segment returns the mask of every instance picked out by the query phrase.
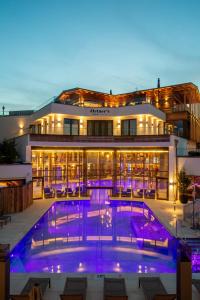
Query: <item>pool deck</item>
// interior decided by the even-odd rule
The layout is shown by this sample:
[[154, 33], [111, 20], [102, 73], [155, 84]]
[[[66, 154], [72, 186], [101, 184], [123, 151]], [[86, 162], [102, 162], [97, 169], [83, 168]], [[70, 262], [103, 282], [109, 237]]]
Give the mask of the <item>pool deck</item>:
[[[33, 204], [23, 212], [17, 213], [12, 215], [12, 222], [3, 227], [0, 231], [0, 243], [10, 244], [11, 249], [15, 246], [30, 229], [37, 221], [50, 207], [55, 201], [62, 201], [67, 199], [65, 198], [59, 198], [57, 199], [51, 199], [35, 200]], [[127, 199], [123, 198], [119, 199], [115, 201], [121, 200], [125, 201], [144, 201], [163, 225], [167, 228], [172, 235], [182, 238], [200, 238], [200, 230], [194, 230], [190, 229], [190, 226], [182, 221], [182, 215], [181, 204], [176, 204], [176, 217], [175, 219], [174, 207], [173, 203], [169, 201], [164, 201], [148, 199], [147, 200], [137, 199]], [[73, 198], [69, 198], [68, 201], [72, 200], [75, 201], [77, 200]], [[85, 200], [83, 199], [76, 199], [79, 200]]]
[[[147, 274], [118, 274], [110, 275], [112, 274], [103, 275], [91, 274], [87, 274], [88, 283], [87, 292], [87, 300], [103, 300], [103, 277], [113, 277], [118, 278], [122, 277], [125, 278], [126, 287], [127, 293], [129, 300], [145, 300], [144, 295], [142, 291], [138, 286], [138, 276], [147, 276]], [[51, 288], [47, 290], [44, 296], [43, 300], [60, 300], [59, 295], [63, 292], [65, 280], [66, 276], [79, 277], [84, 277], [84, 274], [63, 274], [65, 273], [57, 274], [51, 274], [39, 273], [30, 274], [11, 274], [11, 294], [19, 294], [23, 288], [26, 282], [29, 277], [51, 277]], [[168, 293], [175, 293], [176, 289], [176, 274], [154, 274], [154, 276], [160, 276], [161, 279]], [[192, 287], [192, 300], [199, 300], [199, 295], [195, 287]], [[193, 278], [200, 278], [199, 274], [194, 274]]]
[[[0, 229], [0, 243], [10, 244], [11, 250], [38, 220], [49, 208], [55, 201], [62, 201], [67, 199], [58, 198], [60, 199], [53, 199], [35, 200], [32, 206], [31, 206], [21, 213], [12, 214], [12, 222]], [[166, 201], [153, 200], [149, 199], [144, 201], [162, 223], [173, 235], [183, 238], [188, 237], [200, 237], [200, 231], [190, 229], [190, 227], [182, 222], [181, 209], [181, 204], [176, 204], [176, 220], [174, 214], [174, 206], [172, 202]], [[59, 296], [63, 289], [66, 276], [80, 276], [80, 274], [64, 274], [66, 273], [58, 274], [35, 273], [31, 276], [36, 277], [37, 275], [44, 278], [48, 276], [52, 278], [52, 286], [47, 292], [43, 300], [55, 300], [59, 299]], [[138, 276], [143, 274], [128, 273], [130, 274], [115, 274], [112, 276], [116, 277], [123, 276], [126, 280], [127, 292], [130, 300], [132, 299], [139, 300], [143, 300], [144, 296], [142, 292], [138, 287]], [[97, 274], [87, 274], [88, 280], [88, 300], [93, 299], [99, 300], [103, 298], [103, 280], [102, 276], [98, 276]], [[31, 274], [29, 273], [11, 273], [11, 294], [20, 293], [27, 279]], [[175, 274], [159, 274], [168, 292], [174, 293], [176, 287], [175, 284]], [[199, 299], [198, 294], [193, 286], [193, 299], [195, 300]], [[193, 278], [200, 278], [200, 274], [193, 274]], [[142, 199], [134, 199], [131, 201], [143, 201]], [[76, 201], [74, 198], [68, 200]], [[117, 200], [128, 200], [123, 198]], [[154, 277], [157, 274], [153, 274]]]

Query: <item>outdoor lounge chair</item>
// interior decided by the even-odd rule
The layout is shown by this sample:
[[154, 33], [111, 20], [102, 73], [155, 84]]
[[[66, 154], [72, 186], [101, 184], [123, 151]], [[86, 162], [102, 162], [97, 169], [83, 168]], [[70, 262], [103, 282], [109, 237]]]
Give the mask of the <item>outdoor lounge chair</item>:
[[142, 287], [144, 294], [146, 300], [172, 300], [176, 299], [176, 294], [168, 294], [159, 277], [139, 277], [139, 287]]
[[85, 300], [86, 298], [87, 282], [87, 278], [85, 277], [79, 278], [81, 277], [67, 277], [66, 280], [64, 289], [63, 294], [60, 295], [60, 299], [63, 300]]
[[21, 295], [10, 295], [10, 298], [13, 300], [34, 300], [34, 287], [37, 287], [39, 290], [42, 296], [43, 296], [46, 290], [46, 289], [48, 285], [50, 289], [50, 278], [29, 278], [26, 284], [20, 294]]
[[125, 281], [124, 278], [104, 278], [104, 300], [127, 300], [128, 298], [126, 291]]
[[194, 285], [200, 295], [200, 279], [192, 279], [192, 284]]
[[11, 222], [11, 216], [9, 215], [4, 215], [2, 210], [1, 212], [0, 210], [0, 222], [4, 224], [8, 224], [6, 223]]

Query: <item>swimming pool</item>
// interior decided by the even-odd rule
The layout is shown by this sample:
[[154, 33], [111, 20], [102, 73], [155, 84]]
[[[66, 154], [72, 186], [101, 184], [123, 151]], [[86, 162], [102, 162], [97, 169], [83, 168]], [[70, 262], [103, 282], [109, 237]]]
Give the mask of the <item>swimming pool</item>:
[[16, 246], [11, 253], [11, 272], [44, 272], [59, 273], [66, 272], [71, 273], [75, 272], [84, 273], [111, 273], [115, 272], [126, 273], [130, 272], [145, 273], [174, 273], [176, 269], [176, 241], [156, 218], [150, 209], [142, 202], [118, 201], [100, 200], [100, 196], [98, 201], [77, 201], [79, 200], [55, 202], [51, 207], [41, 218]]

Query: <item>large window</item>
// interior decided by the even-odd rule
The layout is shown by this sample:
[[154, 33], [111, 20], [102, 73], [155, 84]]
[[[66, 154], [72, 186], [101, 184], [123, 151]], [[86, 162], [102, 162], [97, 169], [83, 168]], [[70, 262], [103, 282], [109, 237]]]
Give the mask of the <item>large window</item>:
[[64, 121], [64, 134], [67, 135], [79, 135], [79, 120], [73, 119], [69, 119], [65, 118]]
[[109, 120], [88, 120], [87, 123], [87, 135], [90, 136], [112, 136], [113, 134], [113, 121]]
[[131, 136], [136, 135], [136, 119], [131, 119], [127, 120], [122, 120], [121, 123], [121, 135], [124, 136]]
[[190, 122], [186, 120], [176, 120], [178, 121], [174, 121], [174, 127], [175, 125], [174, 131], [176, 135], [180, 137], [189, 138], [190, 132]]

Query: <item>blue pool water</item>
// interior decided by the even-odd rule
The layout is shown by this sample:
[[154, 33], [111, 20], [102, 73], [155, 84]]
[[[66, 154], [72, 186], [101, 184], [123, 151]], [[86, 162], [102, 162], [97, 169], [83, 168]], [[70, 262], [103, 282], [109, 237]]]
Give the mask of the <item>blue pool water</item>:
[[[133, 272], [142, 273], [153, 273], [157, 272], [162, 273], [175, 272], [176, 268], [176, 241], [155, 217], [150, 209], [143, 202], [113, 201], [105, 200], [99, 196], [90, 201], [71, 201], [55, 202], [52, 206], [18, 244], [13, 250], [11, 254], [11, 272], [49, 272], [54, 273], [69, 272], [92, 273]], [[104, 192], [100, 191], [100, 195]]]

